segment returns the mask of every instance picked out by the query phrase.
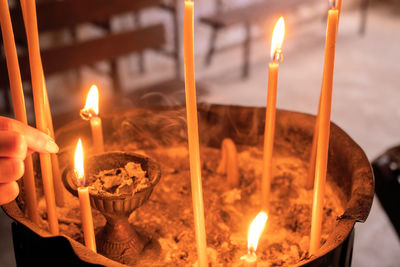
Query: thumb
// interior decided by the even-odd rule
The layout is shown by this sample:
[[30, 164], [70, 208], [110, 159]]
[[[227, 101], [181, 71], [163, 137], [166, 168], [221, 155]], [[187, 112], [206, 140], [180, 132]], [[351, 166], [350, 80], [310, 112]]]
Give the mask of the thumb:
[[0, 130], [18, 132], [24, 136], [27, 143], [28, 149], [34, 151], [41, 153], [57, 153], [59, 149], [57, 145], [51, 137], [35, 128], [29, 126], [19, 121], [4, 117], [0, 117]]

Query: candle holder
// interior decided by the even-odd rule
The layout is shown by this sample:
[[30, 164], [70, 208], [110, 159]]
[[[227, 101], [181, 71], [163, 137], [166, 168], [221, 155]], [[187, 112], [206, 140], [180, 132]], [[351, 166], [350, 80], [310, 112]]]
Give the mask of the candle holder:
[[[146, 171], [150, 181], [149, 185], [139, 191], [118, 195], [107, 195], [99, 193], [94, 193], [89, 190], [91, 206], [99, 211], [103, 214], [107, 221], [106, 225], [96, 234], [96, 240], [98, 252], [107, 257], [116, 261], [130, 263], [135, 261], [137, 257], [149, 242], [149, 238], [135, 230], [134, 226], [129, 223], [128, 219], [130, 214], [145, 203], [149, 198], [155, 185], [159, 182], [161, 175], [160, 167], [157, 163], [149, 158], [137, 154], [121, 152], [110, 152], [101, 154], [94, 155], [85, 162], [86, 177], [89, 178], [88, 185], [91, 184], [90, 177], [102, 171], [107, 170], [124, 167], [127, 163], [132, 162], [140, 164], [143, 170]], [[69, 167], [63, 171], [63, 181], [66, 187], [73, 195], [77, 196], [77, 184], [76, 179], [71, 168]]]

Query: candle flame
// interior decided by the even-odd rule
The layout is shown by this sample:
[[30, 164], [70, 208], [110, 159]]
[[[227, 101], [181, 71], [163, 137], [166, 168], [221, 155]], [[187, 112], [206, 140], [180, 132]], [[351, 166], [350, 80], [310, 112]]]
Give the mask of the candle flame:
[[266, 223], [268, 216], [266, 212], [262, 211], [255, 218], [251, 224], [249, 229], [248, 238], [248, 249], [249, 253], [253, 253], [256, 251], [259, 239]]
[[81, 139], [79, 139], [76, 147], [74, 161], [74, 172], [78, 182], [79, 187], [80, 186], [84, 186], [85, 182], [84, 169], [84, 157], [82, 143]]
[[99, 94], [98, 89], [96, 85], [92, 85], [89, 92], [87, 96], [86, 103], [84, 109], [85, 111], [90, 112], [94, 112], [94, 115], [98, 115], [99, 111]]
[[275, 26], [273, 33], [271, 47], [271, 56], [274, 61], [279, 59], [281, 53], [282, 45], [285, 33], [285, 25], [284, 18], [280, 17]]
[[329, 0], [329, 7], [330, 9], [337, 8], [337, 5], [336, 0]]

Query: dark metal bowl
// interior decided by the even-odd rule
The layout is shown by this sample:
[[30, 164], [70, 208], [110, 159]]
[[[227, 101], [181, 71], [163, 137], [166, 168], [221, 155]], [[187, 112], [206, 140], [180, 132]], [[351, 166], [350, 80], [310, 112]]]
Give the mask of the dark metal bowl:
[[[343, 206], [345, 210], [344, 214], [338, 219], [335, 227], [322, 247], [309, 259], [298, 264], [302, 266], [350, 266], [354, 234], [354, 226], [356, 222], [364, 222], [368, 216], [371, 207], [374, 194], [374, 186], [373, 175], [370, 164], [364, 152], [345, 132], [332, 122], [331, 128], [328, 169], [333, 182], [338, 185]], [[242, 144], [262, 146], [264, 127], [265, 108], [259, 108], [216, 105], [201, 105], [199, 109], [199, 122], [200, 140], [203, 146], [220, 147], [223, 138], [229, 137], [237, 144]], [[77, 264], [85, 265], [98, 264], [105, 266], [121, 266], [116, 261], [111, 261], [92, 252], [81, 244], [65, 236], [56, 238], [62, 239], [63, 245], [60, 240], [48, 239], [50, 234], [33, 224], [23, 216], [17, 204], [14, 202], [4, 207], [7, 214], [15, 220], [14, 235], [17, 262], [42, 262], [43, 256], [50, 253], [28, 249], [40, 244], [47, 247], [58, 247], [57, 259], [53, 263], [60, 263], [60, 258], [67, 259], [78, 258]], [[277, 110], [275, 142], [289, 142], [300, 159], [308, 160], [310, 156], [311, 146], [315, 117], [307, 114], [282, 110]], [[183, 124], [186, 110], [180, 107], [160, 109], [135, 109], [117, 112], [108, 116], [103, 117], [103, 127], [105, 134], [115, 134], [121, 124], [125, 122], [124, 131], [132, 130], [132, 139], [140, 138], [135, 131], [135, 127], [126, 122], [129, 117], [143, 118], [145, 116], [151, 118], [165, 112], [175, 112], [182, 117]], [[76, 121], [59, 129], [56, 139], [61, 148], [73, 148], [77, 132], [84, 138], [90, 139], [90, 128], [87, 123]], [[171, 124], [166, 125], [161, 119], [160, 125], [144, 125], [144, 129], [148, 129], [147, 138], [153, 137], [154, 142], [168, 142], [168, 137], [166, 133], [180, 134], [170, 128]], [[69, 245], [69, 251], [73, 248], [74, 254], [62, 249]], [[30, 238], [33, 234], [36, 238]]]

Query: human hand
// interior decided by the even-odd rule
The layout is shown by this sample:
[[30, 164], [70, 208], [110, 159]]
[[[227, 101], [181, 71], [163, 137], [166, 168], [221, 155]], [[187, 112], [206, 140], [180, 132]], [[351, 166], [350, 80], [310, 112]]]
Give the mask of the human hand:
[[5, 204], [15, 199], [19, 193], [19, 188], [16, 181], [24, 175], [24, 160], [28, 154], [35, 152], [46, 153], [57, 153], [59, 149], [58, 147], [52, 138], [44, 133], [34, 128], [12, 119], [0, 116], [0, 205]]

